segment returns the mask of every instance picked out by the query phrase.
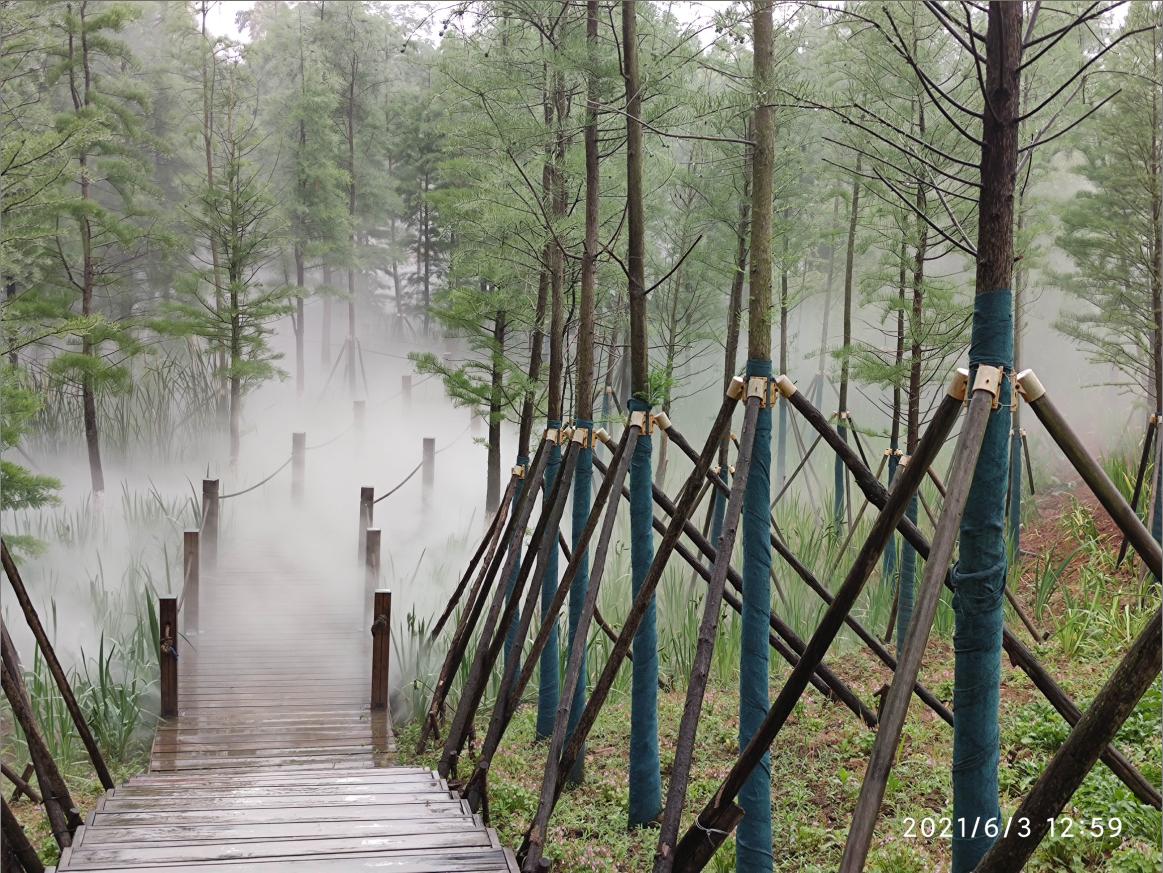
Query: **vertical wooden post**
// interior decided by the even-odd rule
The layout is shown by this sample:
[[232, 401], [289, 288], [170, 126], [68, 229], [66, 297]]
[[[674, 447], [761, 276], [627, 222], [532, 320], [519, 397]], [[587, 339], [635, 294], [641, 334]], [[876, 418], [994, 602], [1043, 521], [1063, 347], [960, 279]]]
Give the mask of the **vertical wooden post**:
[[423, 491], [426, 497], [431, 491], [434, 480], [435, 452], [435, 439], [431, 437], [423, 437], [422, 468], [422, 478]]
[[360, 490], [357, 558], [361, 559], [365, 556], [366, 546], [366, 530], [373, 525], [374, 503], [374, 486], [362, 486]]
[[[373, 597], [373, 622], [371, 630], [373, 636], [372, 653], [371, 710], [387, 710], [389, 694], [389, 668], [391, 643], [390, 632], [391, 610], [391, 590], [376, 588]], [[369, 530], [369, 544], [373, 531]], [[375, 531], [377, 543], [379, 531]]]
[[404, 402], [405, 408], [410, 408], [412, 399], [412, 378], [411, 374], [403, 374], [401, 377], [401, 391]]
[[306, 434], [302, 432], [292, 433], [292, 500], [301, 501], [304, 491], [305, 458], [306, 444]]
[[166, 719], [176, 717], [178, 710], [178, 674], [177, 651], [178, 641], [177, 624], [178, 606], [177, 598], [173, 596], [164, 596], [159, 598], [159, 622], [160, 638], [159, 642], [161, 699], [161, 717]]
[[203, 558], [209, 570], [215, 569], [217, 561], [219, 521], [219, 505], [220, 483], [218, 479], [204, 479], [202, 483], [202, 518], [200, 527], [202, 532], [201, 543], [203, 550]]
[[365, 564], [367, 586], [375, 590], [379, 584], [380, 574], [381, 530], [373, 527], [365, 530]]
[[357, 433], [362, 433], [364, 429], [366, 409], [366, 401], [362, 400], [355, 400], [353, 403], [353, 412], [354, 426]]
[[196, 530], [186, 530], [183, 537], [183, 592], [182, 596], [185, 626], [186, 631], [197, 631], [199, 615], [200, 533]]

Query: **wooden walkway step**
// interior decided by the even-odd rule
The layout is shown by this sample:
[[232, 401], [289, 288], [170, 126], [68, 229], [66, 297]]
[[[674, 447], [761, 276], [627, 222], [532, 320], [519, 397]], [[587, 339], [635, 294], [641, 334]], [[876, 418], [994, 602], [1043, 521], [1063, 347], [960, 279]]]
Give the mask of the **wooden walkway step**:
[[187, 628], [179, 643], [179, 710], [176, 718], [159, 723], [153, 742], [149, 771], [106, 793], [59, 861], [58, 871], [156, 870], [189, 873], [323, 873], [370, 870], [398, 873], [516, 873], [514, 857], [448, 785], [429, 769], [395, 766], [395, 740], [388, 713], [370, 711], [370, 596], [354, 571], [350, 584], [309, 579], [274, 546], [239, 556], [222, 556], [223, 573], [202, 576], [199, 598], [200, 630]]

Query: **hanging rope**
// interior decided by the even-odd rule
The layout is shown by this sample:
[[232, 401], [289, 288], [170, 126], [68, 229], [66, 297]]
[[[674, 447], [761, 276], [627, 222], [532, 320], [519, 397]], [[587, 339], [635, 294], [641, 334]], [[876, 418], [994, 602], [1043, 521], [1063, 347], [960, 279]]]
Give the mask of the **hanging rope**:
[[219, 496], [219, 501], [239, 496], [254, 490], [270, 481], [279, 473], [291, 463], [293, 457], [288, 457], [280, 466], [264, 479], [254, 485], [239, 491]]
[[[423, 466], [423, 460], [420, 461], [401, 481], [388, 491], [373, 501], [373, 505], [382, 501], [389, 497], [405, 485]], [[455, 445], [468, 432], [471, 427], [471, 422], [459, 435], [446, 445], [441, 448], [434, 451], [434, 454], [440, 454]]]

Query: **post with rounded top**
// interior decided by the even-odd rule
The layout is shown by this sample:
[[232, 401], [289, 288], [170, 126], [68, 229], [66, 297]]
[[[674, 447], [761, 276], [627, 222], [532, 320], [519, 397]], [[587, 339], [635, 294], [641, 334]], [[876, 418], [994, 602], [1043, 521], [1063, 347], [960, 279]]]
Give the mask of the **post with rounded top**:
[[376, 528], [368, 528], [365, 532], [365, 562], [366, 580], [368, 587], [375, 589], [379, 585], [380, 574], [381, 530]]
[[[373, 596], [372, 651], [371, 710], [387, 710], [389, 697], [389, 671], [390, 651], [391, 591], [386, 589], [376, 589]], [[379, 531], [375, 530], [377, 545]], [[373, 532], [369, 530], [369, 544]]]
[[374, 486], [362, 486], [360, 490], [358, 536], [358, 545], [357, 558], [363, 558], [366, 550], [366, 531], [373, 524], [374, 504]]
[[200, 534], [198, 530], [186, 530], [183, 536], [183, 596], [185, 631], [198, 631], [199, 605], [200, 545]]
[[177, 630], [178, 600], [173, 596], [161, 596], [159, 600], [159, 647], [161, 702], [161, 717], [167, 719], [176, 717], [178, 710], [178, 634]]
[[203, 549], [202, 556], [208, 568], [212, 570], [216, 567], [218, 547], [219, 509], [219, 502], [220, 484], [218, 479], [204, 479], [202, 483], [202, 494], [201, 545]]
[[292, 500], [301, 501], [304, 491], [306, 434], [302, 432], [294, 432], [292, 436]]
[[431, 437], [423, 437], [422, 468], [422, 477], [423, 491], [426, 496], [430, 494], [434, 480], [435, 452], [435, 439]]

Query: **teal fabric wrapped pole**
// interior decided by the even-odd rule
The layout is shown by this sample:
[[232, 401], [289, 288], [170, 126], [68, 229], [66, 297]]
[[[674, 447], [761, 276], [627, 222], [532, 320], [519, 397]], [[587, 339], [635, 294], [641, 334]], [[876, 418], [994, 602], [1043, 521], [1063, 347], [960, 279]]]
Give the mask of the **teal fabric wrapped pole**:
[[[509, 577], [506, 581], [506, 603], [510, 600], [518, 578], [520, 561], [519, 552], [523, 544], [523, 531], [515, 531], [512, 535], [512, 539], [508, 544], [508, 548], [518, 553], [517, 559], [513, 561], [513, 565]], [[503, 652], [506, 667], [512, 656], [516, 638], [517, 628], [517, 622], [512, 622], [507, 630]], [[526, 484], [524, 477], [517, 481], [512, 498], [511, 513], [515, 513], [517, 505]], [[516, 465], [527, 470], [530, 460], [526, 454], [522, 453], [517, 457]]]
[[[555, 624], [540, 657], [539, 684], [536, 730], [537, 740], [551, 737], [559, 699], [560, 669], [558, 632]], [[543, 617], [549, 613], [558, 583], [558, 560], [559, 550], [554, 546], [549, 551], [541, 584], [541, 608]], [[555, 441], [549, 448], [549, 455], [544, 474], [544, 493], [547, 497], [552, 492], [561, 464], [561, 448]], [[547, 421], [548, 430], [561, 430], [561, 421]], [[544, 534], [556, 542], [558, 530], [548, 531]]]
[[[717, 543], [722, 531], [725, 513], [727, 498], [726, 494], [715, 488], [712, 497], [714, 502], [710, 530], [710, 542], [713, 544]], [[725, 484], [730, 485], [730, 470], [724, 467], [720, 469], [719, 474]]]
[[[629, 825], [633, 827], [646, 825], [654, 820], [661, 810], [661, 778], [658, 733], [658, 665], [656, 607], [652, 600], [634, 637], [633, 648], [631, 715], [629, 762]], [[632, 597], [637, 597], [654, 556], [653, 534], [652, 453], [652, 436], [644, 432], [638, 437], [629, 470], [630, 486]], [[651, 405], [632, 396], [628, 402], [628, 411], [649, 413]]]
[[[883, 555], [882, 564], [882, 582], [887, 582], [891, 584], [897, 584], [894, 578], [897, 571], [898, 548], [896, 532], [891, 535]], [[891, 488], [899, 463], [899, 456], [897, 452], [897, 444], [895, 439], [890, 447], [887, 468], [887, 487]]]
[[1014, 428], [1010, 438], [1009, 478], [1008, 495], [1008, 534], [1011, 552], [1016, 560], [1020, 552], [1020, 531], [1022, 492], [1022, 479], [1021, 454], [1022, 446], [1020, 430]]
[[[771, 598], [771, 548], [770, 527], [772, 415], [769, 405], [759, 410], [743, 508], [743, 545], [740, 680], [740, 712], [739, 731], [740, 749], [745, 748], [764, 721], [769, 709], [769, 630]], [[769, 751], [748, 778], [739, 795], [739, 803], [745, 815], [738, 827], [736, 849], [736, 868], [739, 873], [762, 873], [773, 869], [771, 805], [771, 762]], [[772, 377], [771, 361], [748, 359], [746, 372], [748, 377]]]
[[[591, 440], [587, 439], [579, 451], [574, 477], [571, 531], [571, 541], [574, 554], [578, 553], [579, 542], [590, 513], [592, 498], [592, 472], [593, 468]], [[583, 551], [578, 559], [576, 574], [570, 588], [568, 643], [572, 649], [589, 583], [589, 568], [588, 551]], [[567, 738], [572, 734], [584, 709], [588, 684], [586, 656], [583, 650], [579, 675], [570, 709]], [[584, 773], [584, 747], [579, 753], [569, 777], [570, 782], [576, 784], [581, 783]], [[580, 429], [587, 429], [592, 435], [594, 422], [584, 419], [576, 419], [575, 426]]]
[[[907, 542], [902, 542], [900, 559], [896, 638], [898, 660], [902, 655], [904, 650], [904, 644], [914, 608], [917, 554], [914, 548]], [[915, 525], [918, 518], [918, 498], [914, 495], [909, 501], [906, 511], [906, 517]]]
[[776, 474], [776, 489], [782, 489], [786, 481], [786, 465], [788, 422], [786, 404], [779, 404], [778, 409], [777, 463]]
[[979, 365], [1003, 366], [1008, 374], [1001, 386], [998, 407], [991, 414], [960, 528], [959, 559], [952, 572], [955, 620], [954, 736], [952, 773], [953, 789], [953, 873], [970, 873], [995, 841], [978, 826], [974, 835], [974, 823], [1000, 817], [998, 778], [1000, 682], [1004, 592], [1007, 566], [1005, 503], [1009, 472], [1008, 462], [1013, 355], [1013, 311], [1011, 290], [1002, 289], [976, 295], [970, 351], [971, 386]]

